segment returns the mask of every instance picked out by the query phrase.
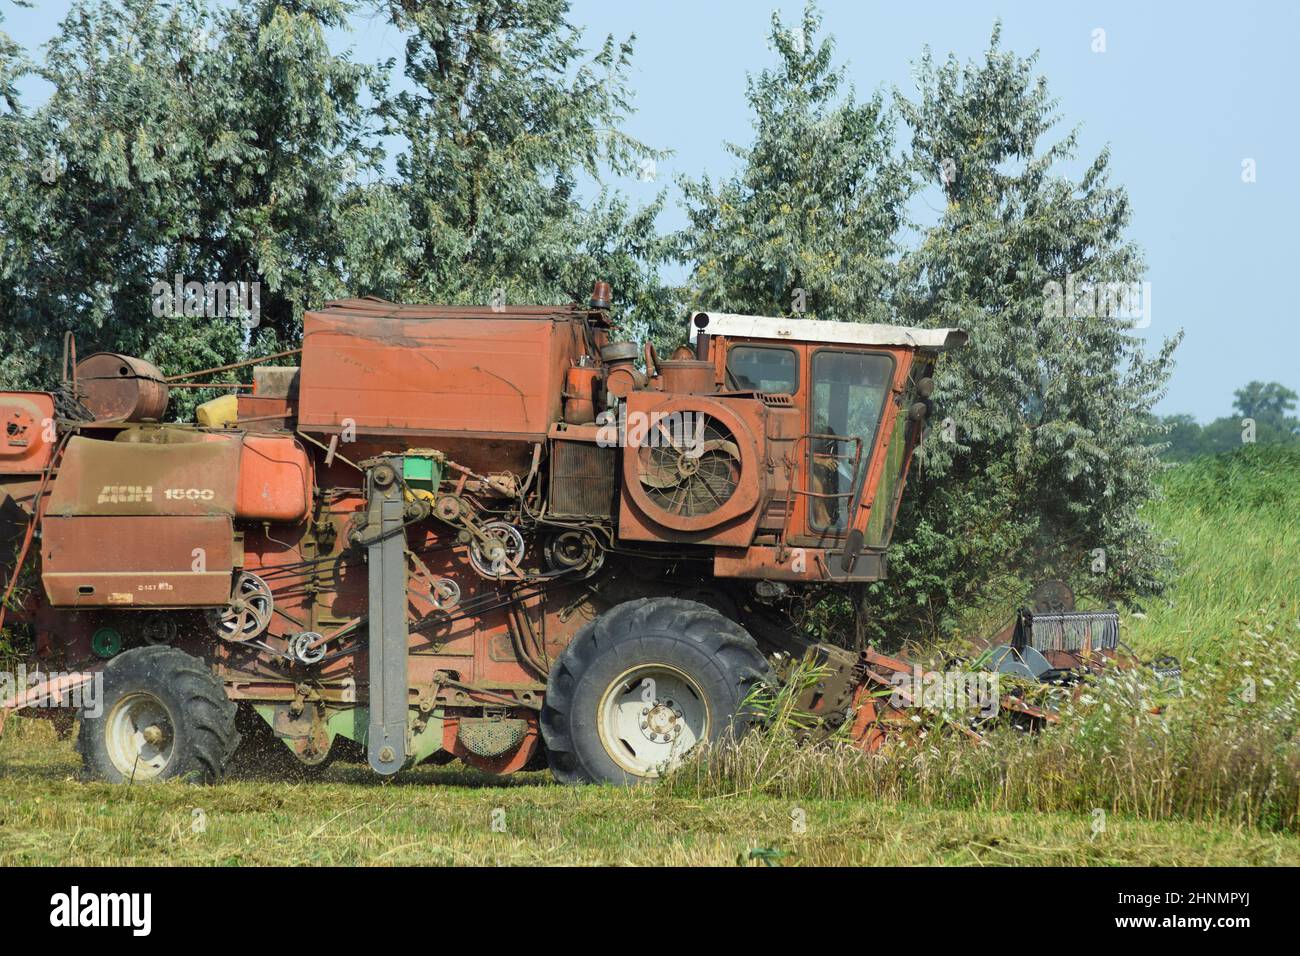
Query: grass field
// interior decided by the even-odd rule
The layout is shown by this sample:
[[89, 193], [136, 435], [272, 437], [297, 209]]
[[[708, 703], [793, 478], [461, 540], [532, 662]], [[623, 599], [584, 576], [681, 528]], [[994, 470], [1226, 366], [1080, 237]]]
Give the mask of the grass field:
[[0, 746], [0, 865], [385, 865], [600, 864], [633, 865], [763, 865], [764, 856], [782, 865], [948, 865], [1300, 865], [1300, 839], [1243, 828], [1208, 828], [1202, 824], [1111, 818], [1104, 834], [1092, 835], [1090, 815], [960, 811], [861, 799], [795, 801], [765, 796], [689, 798], [642, 789], [562, 788], [540, 773], [501, 782], [450, 769], [418, 768], [385, 785], [364, 767], [337, 765], [315, 782], [237, 781], [206, 789], [173, 783], [128, 788], [76, 782], [78, 760], [69, 743], [53, 741], [46, 727], [30, 723]]
[[[1295, 767], [1295, 674], [1287, 648], [1300, 651], [1300, 454], [1249, 448], [1231, 459], [1196, 462], [1173, 471], [1152, 516], [1178, 543], [1184, 573], [1168, 598], [1125, 620], [1126, 638], [1143, 650], [1184, 655], [1194, 693], [1235, 684], [1243, 673], [1260, 674], [1259, 706], [1211, 700], [1203, 734], [1180, 739], [1197, 721], [1176, 722], [1172, 745], [1147, 725], [1116, 740], [1154, 743], [1158, 751], [1111, 754], [1104, 735], [1094, 755], [1074, 739], [1009, 747], [1011, 758], [967, 758], [964, 751], [913, 755], [907, 768], [845, 778], [843, 761], [801, 768], [807, 779], [780, 775], [738, 788], [726, 773], [628, 791], [553, 786], [544, 773], [500, 781], [455, 768], [417, 768], [386, 784], [362, 767], [338, 764], [312, 783], [243, 779], [204, 789], [175, 783], [120, 788], [76, 781], [79, 761], [69, 741], [57, 741], [44, 721], [12, 721], [0, 746], [0, 864], [189, 864], [634, 864], [1269, 865], [1300, 865], [1290, 773]], [[1243, 758], [1274, 770], [1242, 785]], [[1080, 740], [1111, 718], [1099, 713], [1080, 722]], [[1093, 805], [1108, 809], [1104, 832], [1094, 832]], [[1277, 658], [1272, 668], [1248, 659], [1259, 649]]]

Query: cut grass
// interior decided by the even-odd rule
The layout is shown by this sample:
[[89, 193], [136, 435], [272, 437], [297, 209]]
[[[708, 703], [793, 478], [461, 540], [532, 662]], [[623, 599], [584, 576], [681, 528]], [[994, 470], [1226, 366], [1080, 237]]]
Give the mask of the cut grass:
[[[545, 774], [527, 774], [501, 781], [454, 768], [417, 768], [386, 784], [362, 766], [337, 765], [316, 782], [243, 781], [202, 788], [174, 782], [129, 787], [77, 782], [79, 762], [69, 742], [56, 740], [44, 724], [25, 720], [0, 743], [0, 865], [586, 865], [761, 865], [762, 851], [777, 851], [780, 865], [1300, 865], [1300, 839], [1246, 829], [1146, 821], [1110, 815], [1105, 832], [1093, 836], [1091, 814], [959, 811], [860, 799], [788, 799], [766, 796], [699, 798], [674, 796], [663, 789], [568, 788], [552, 785]], [[494, 811], [505, 830], [493, 831]]]

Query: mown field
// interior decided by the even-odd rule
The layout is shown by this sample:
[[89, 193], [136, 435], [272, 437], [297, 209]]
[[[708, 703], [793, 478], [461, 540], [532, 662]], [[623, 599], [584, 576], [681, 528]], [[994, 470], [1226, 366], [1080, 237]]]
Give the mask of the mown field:
[[1157, 717], [1143, 709], [1155, 691], [1136, 680], [1115, 681], [1066, 718], [1069, 726], [1038, 739], [1007, 733], [979, 751], [935, 733], [885, 762], [834, 749], [822, 755], [794, 752], [787, 739], [755, 740], [740, 754], [699, 761], [665, 784], [628, 791], [553, 786], [544, 773], [498, 781], [454, 768], [418, 768], [384, 784], [360, 766], [337, 765], [315, 782], [244, 779], [205, 789], [172, 783], [128, 788], [77, 782], [78, 761], [69, 741], [57, 741], [43, 721], [12, 721], [0, 747], [0, 864], [599, 864], [1282, 865], [1300, 865], [1300, 756], [1296, 742], [1300, 650], [1300, 453], [1249, 447], [1229, 458], [1195, 462], [1172, 471], [1152, 516], [1178, 544], [1183, 575], [1167, 598], [1125, 618], [1125, 638], [1141, 651], [1179, 654], [1187, 675], [1183, 692]]

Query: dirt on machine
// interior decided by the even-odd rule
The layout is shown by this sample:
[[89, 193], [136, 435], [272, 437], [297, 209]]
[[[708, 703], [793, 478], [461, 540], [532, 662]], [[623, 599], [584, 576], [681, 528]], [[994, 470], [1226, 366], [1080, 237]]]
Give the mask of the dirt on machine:
[[[106, 352], [66, 361], [64, 377], [48, 391], [0, 392], [0, 536], [5, 555], [3, 623], [31, 629], [34, 678], [0, 705], [80, 725], [77, 742], [88, 776], [108, 780], [221, 779], [246, 737], [262, 738], [309, 769], [351, 749], [383, 776], [420, 763], [456, 759], [493, 774], [548, 767], [559, 781], [629, 783], [661, 775], [698, 744], [746, 730], [755, 688], [775, 683], [774, 660], [811, 660], [819, 670], [800, 706], [866, 751], [878, 750], [911, 702], [897, 677], [915, 669], [905, 658], [813, 641], [795, 626], [795, 609], [834, 591], [852, 593], [887, 576], [887, 552], [909, 469], [931, 418], [936, 362], [968, 339], [963, 331], [698, 312], [688, 317], [682, 343], [669, 357], [612, 336], [609, 285], [596, 283], [589, 304], [492, 308], [402, 305], [373, 298], [338, 301], [305, 315], [301, 350], [175, 377], [140, 359]], [[1022, 613], [985, 658], [990, 670], [1044, 680], [1061, 678], [1117, 650], [1116, 612], [1080, 612], [1064, 600]], [[195, 423], [164, 422], [170, 395], [199, 385], [229, 392], [199, 407]], [[75, 703], [77, 689], [102, 687], [94, 709]], [[1020, 712], [1050, 718], [1022, 700]]]

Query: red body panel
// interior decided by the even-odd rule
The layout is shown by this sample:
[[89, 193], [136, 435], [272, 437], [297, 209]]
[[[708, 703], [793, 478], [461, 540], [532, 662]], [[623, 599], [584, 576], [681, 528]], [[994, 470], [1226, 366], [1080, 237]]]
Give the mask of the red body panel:
[[167, 608], [224, 605], [229, 598], [232, 566], [232, 525], [230, 516], [206, 516], [88, 515], [63, 517], [47, 515], [42, 526], [42, 579], [50, 605], [65, 607], [120, 606]]
[[305, 315], [298, 423], [303, 430], [331, 435], [350, 431], [359, 439], [408, 437], [439, 448], [454, 459], [484, 470], [525, 467], [531, 455], [531, 443], [543, 441], [551, 424], [562, 417], [565, 381], [573, 359], [586, 348], [580, 321], [565, 311], [530, 310], [495, 313], [490, 310], [448, 310], [453, 314], [431, 317], [428, 310], [394, 307], [380, 314], [346, 303], [335, 308]]

